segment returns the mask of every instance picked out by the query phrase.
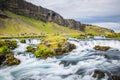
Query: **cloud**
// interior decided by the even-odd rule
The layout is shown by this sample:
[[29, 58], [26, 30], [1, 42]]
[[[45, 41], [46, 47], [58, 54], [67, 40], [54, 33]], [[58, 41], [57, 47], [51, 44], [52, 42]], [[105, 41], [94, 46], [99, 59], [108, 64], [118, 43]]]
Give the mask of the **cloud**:
[[74, 18], [72, 19], [79, 18], [90, 18], [98, 16], [101, 17], [119, 16], [120, 16], [120, 0], [26, 0], [33, 3], [34, 4], [39, 5], [37, 6], [42, 6], [49, 9], [53, 10], [60, 14], [65, 18]]

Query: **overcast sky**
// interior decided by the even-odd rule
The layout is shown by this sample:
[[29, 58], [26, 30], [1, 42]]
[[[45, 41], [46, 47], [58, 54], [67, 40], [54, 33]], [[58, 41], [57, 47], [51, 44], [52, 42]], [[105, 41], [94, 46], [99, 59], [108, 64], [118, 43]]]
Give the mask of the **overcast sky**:
[[100, 18], [105, 18], [110, 17], [108, 18], [112, 17], [113, 20], [114, 17], [118, 19], [118, 16], [120, 20], [120, 0], [27, 0], [39, 6], [43, 6], [44, 7], [55, 11], [62, 15], [65, 18], [80, 19], [84, 19], [88, 18], [86, 19], [97, 18], [95, 17]]
[[78, 21], [80, 21], [84, 23], [103, 22], [113, 22], [117, 23], [120, 22], [120, 0], [28, 0], [26, 1], [32, 2], [32, 3], [37, 5], [40, 6], [50, 9], [58, 13], [65, 18], [74, 19]]

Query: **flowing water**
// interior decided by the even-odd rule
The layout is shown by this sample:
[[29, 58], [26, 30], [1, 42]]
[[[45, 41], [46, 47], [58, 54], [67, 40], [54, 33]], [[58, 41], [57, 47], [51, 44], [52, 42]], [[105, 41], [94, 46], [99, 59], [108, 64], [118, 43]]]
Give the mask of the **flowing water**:
[[[64, 54], [64, 55], [53, 57], [45, 59], [35, 58], [35, 56], [31, 53], [29, 53], [25, 52], [28, 45], [30, 45], [34, 47], [37, 47], [37, 45], [40, 41], [40, 39], [26, 39], [27, 43], [25, 44], [20, 43], [20, 39], [16, 39], [18, 43], [18, 47], [14, 50], [13, 51], [15, 55], [15, 57], [21, 60], [21, 64], [16, 66], [8, 67], [1, 67], [0, 70], [0, 80], [97, 80], [97, 79], [92, 77], [95, 69], [98, 69], [106, 72], [107, 73], [103, 79], [101, 80], [108, 80], [109, 77], [113, 74], [120, 75], [120, 41], [112, 39], [91, 39], [79, 40], [70, 38], [67, 40], [71, 43], [73, 43], [76, 45], [76, 49], [75, 49], [69, 53]], [[105, 52], [101, 51], [97, 51], [92, 48], [96, 45], [106, 46], [110, 46], [111, 48], [111, 49]]]

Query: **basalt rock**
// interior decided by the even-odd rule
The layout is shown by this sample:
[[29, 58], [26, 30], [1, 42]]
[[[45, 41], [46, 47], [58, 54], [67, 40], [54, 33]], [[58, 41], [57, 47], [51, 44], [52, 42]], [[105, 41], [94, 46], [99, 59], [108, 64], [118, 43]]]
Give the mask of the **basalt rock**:
[[33, 18], [47, 22], [47, 21], [52, 22], [54, 22], [60, 25], [72, 28], [72, 29], [76, 29], [82, 31], [84, 30], [85, 26], [81, 24], [81, 23], [71, 19], [64, 19], [62, 16], [55, 12], [51, 10], [49, 10], [40, 6], [33, 5], [32, 3], [27, 2], [23, 0], [2, 0], [4, 3], [1, 4], [1, 6], [5, 6], [6, 8], [4, 9], [6, 9], [17, 14], [25, 16], [32, 18]]
[[120, 75], [112, 75], [111, 79], [109, 80], [120, 80]]
[[100, 79], [105, 77], [105, 73], [103, 71], [99, 70], [95, 70], [93, 76], [94, 77]]
[[5, 55], [0, 53], [0, 65], [4, 62], [6, 58]]

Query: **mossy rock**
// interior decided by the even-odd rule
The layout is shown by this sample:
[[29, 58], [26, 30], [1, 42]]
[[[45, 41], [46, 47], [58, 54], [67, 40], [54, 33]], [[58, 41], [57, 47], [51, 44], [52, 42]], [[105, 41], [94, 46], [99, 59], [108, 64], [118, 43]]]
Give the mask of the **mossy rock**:
[[14, 54], [7, 54], [9, 55], [5, 55], [7, 56], [7, 61], [6, 59], [5, 65], [10, 66], [16, 65], [20, 64], [20, 60], [14, 57]]
[[26, 43], [26, 40], [25, 39], [21, 39], [20, 42], [22, 43]]
[[108, 46], [98, 46], [97, 44], [94, 48], [95, 50], [106, 51], [110, 49], [110, 47]]
[[62, 55], [61, 54], [69, 52], [76, 48], [76, 46], [75, 45], [68, 42], [67, 43], [67, 39], [65, 37], [57, 36], [49, 36], [51, 37], [46, 37], [42, 39], [40, 44], [38, 45], [38, 49], [36, 53], [35, 52], [36, 57], [45, 58], [58, 55]]
[[0, 53], [5, 54], [11, 53], [10, 52], [10, 48], [9, 50], [8, 46], [3, 46], [1, 47], [0, 48]]
[[5, 46], [7, 46], [11, 49], [15, 49], [17, 46], [17, 41], [15, 40], [3, 40], [5, 41], [1, 40], [0, 41], [0, 47]]
[[26, 52], [30, 52], [35, 53], [36, 50], [34, 50], [36, 49], [31, 46], [27, 46], [26, 48]]

